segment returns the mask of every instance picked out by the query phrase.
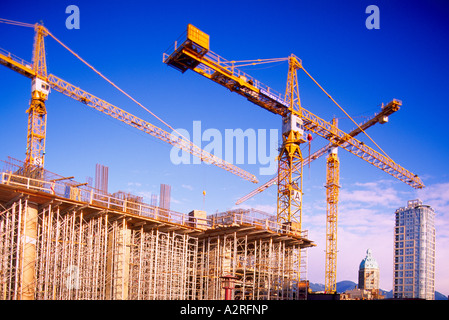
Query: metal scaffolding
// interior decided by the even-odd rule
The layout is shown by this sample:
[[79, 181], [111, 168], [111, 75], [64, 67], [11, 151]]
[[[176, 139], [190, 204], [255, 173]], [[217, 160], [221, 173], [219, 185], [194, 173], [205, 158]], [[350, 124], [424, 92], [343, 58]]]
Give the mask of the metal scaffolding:
[[[25, 220], [30, 209], [28, 201], [22, 199], [12, 203], [8, 209], [1, 212], [0, 219], [0, 290], [2, 299], [23, 299], [24, 292], [32, 293], [30, 298], [41, 300], [54, 299], [58, 300], [143, 299], [195, 299], [197, 239], [184, 234], [166, 233], [155, 230], [145, 231], [143, 227], [133, 230], [127, 227], [126, 218], [108, 222], [108, 215], [102, 215], [86, 220], [81, 209], [62, 210], [58, 205], [47, 204], [38, 211], [38, 223], [35, 223], [37, 237], [33, 239], [25, 233], [24, 226], [31, 224]], [[27, 254], [27, 245], [32, 245], [35, 256]], [[24, 279], [31, 271], [31, 277]]]
[[206, 217], [204, 212], [179, 213], [143, 203], [141, 198], [120, 192], [113, 194], [95, 193], [95, 189], [84, 186], [79, 187], [72, 181], [53, 179], [49, 181], [22, 176], [9, 172], [0, 172], [0, 299], [74, 300], [207, 299], [224, 299], [223, 276], [236, 277], [233, 299], [299, 299], [306, 268], [305, 250], [314, 245], [307, 237], [307, 231], [294, 229], [293, 224], [278, 224], [275, 217], [256, 210], [233, 210]]
[[[274, 222], [276, 218], [265, 216], [265, 220], [260, 218], [261, 211], [251, 210], [233, 210], [217, 214], [212, 217], [212, 221], [219, 224], [200, 235], [198, 254], [198, 272], [197, 299], [224, 299], [224, 292], [221, 283], [223, 277], [230, 275], [236, 277], [235, 284], [234, 299], [241, 300], [255, 299], [260, 300], [284, 300], [299, 299], [300, 282], [305, 274], [301, 271], [306, 270], [302, 265], [306, 265], [306, 261], [301, 259], [301, 253], [307, 249], [302, 247], [299, 242], [289, 242], [275, 236], [267, 231], [270, 222]], [[254, 221], [258, 220], [264, 227], [254, 228], [248, 227], [250, 220]]]
[[153, 230], [146, 232], [142, 229], [133, 231], [131, 244], [130, 277], [131, 286], [129, 299], [137, 300], [146, 299], [153, 299], [160, 300], [164, 299], [175, 300], [179, 299], [183, 300], [195, 298], [196, 260], [198, 245], [197, 239], [184, 234], [168, 233], [161, 232], [157, 230]]

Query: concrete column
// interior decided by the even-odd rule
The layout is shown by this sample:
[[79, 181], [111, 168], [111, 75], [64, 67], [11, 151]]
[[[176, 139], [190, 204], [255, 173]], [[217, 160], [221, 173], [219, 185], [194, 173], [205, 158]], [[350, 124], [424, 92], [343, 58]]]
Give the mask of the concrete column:
[[22, 221], [21, 250], [19, 256], [20, 261], [19, 261], [20, 285], [19, 298], [22, 300], [34, 300], [35, 294], [35, 270], [36, 256], [38, 215], [38, 208], [37, 204], [31, 203], [26, 200], [23, 209]]
[[130, 255], [130, 248], [131, 230], [126, 227], [126, 221], [120, 231], [120, 235], [119, 252], [119, 256], [117, 262], [117, 272], [119, 276], [117, 283], [117, 295], [116, 299], [127, 300], [129, 291], [129, 277]]
[[120, 300], [128, 300], [129, 284], [129, 275], [130, 253], [130, 246], [131, 230], [128, 228], [124, 219], [123, 223], [114, 225], [112, 232], [108, 236], [107, 272], [111, 280], [107, 282], [106, 293], [107, 299]]

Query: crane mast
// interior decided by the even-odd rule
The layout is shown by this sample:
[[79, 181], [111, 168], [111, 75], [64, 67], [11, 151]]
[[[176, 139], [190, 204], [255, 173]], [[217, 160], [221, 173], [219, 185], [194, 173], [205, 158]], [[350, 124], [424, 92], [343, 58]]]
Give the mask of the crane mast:
[[27, 147], [26, 151], [25, 170], [29, 170], [32, 168], [44, 167], [45, 145], [46, 136], [47, 114], [45, 102], [48, 99], [49, 87], [45, 80], [47, 77], [47, 71], [44, 38], [47, 34], [43, 26], [36, 24], [35, 29], [35, 35], [33, 53], [33, 63], [34, 77], [32, 78], [31, 99], [30, 106], [27, 111], [28, 115]]
[[[338, 150], [337, 145], [331, 143], [323, 147], [308, 157], [304, 159], [303, 165], [311, 164], [310, 162], [328, 153], [326, 165], [326, 202], [327, 206], [326, 213], [326, 240], [325, 263], [325, 293], [336, 293], [337, 257], [337, 236], [338, 216], [339, 184], [339, 169], [340, 163], [338, 157]], [[402, 103], [395, 99], [385, 105], [383, 103], [381, 111], [355, 129], [348, 134], [353, 137], [377, 123], [383, 124], [387, 122], [390, 115], [399, 110]], [[247, 195], [239, 199], [235, 204], [240, 204], [255, 195], [265, 190], [272, 185], [278, 182], [279, 177], [277, 176]], [[332, 125], [337, 126], [337, 119], [332, 119]]]
[[[325, 293], [336, 293], [337, 261], [337, 238], [338, 216], [339, 186], [340, 168], [340, 162], [338, 156], [338, 147], [333, 147], [328, 150], [328, 155], [326, 163], [326, 201], [327, 205], [326, 214], [326, 243], [325, 266]], [[337, 120], [333, 119], [331, 123], [337, 127]]]
[[305, 142], [304, 135], [304, 130], [302, 124], [302, 119], [293, 113], [293, 111], [301, 112], [301, 106], [298, 86], [297, 71], [300, 67], [300, 60], [293, 55], [289, 57], [289, 70], [285, 96], [287, 105], [289, 106], [289, 112], [282, 118], [282, 136], [283, 142], [279, 153], [278, 174], [277, 221], [285, 223], [296, 223], [298, 228], [301, 231], [302, 199], [303, 156], [300, 149], [300, 145]]

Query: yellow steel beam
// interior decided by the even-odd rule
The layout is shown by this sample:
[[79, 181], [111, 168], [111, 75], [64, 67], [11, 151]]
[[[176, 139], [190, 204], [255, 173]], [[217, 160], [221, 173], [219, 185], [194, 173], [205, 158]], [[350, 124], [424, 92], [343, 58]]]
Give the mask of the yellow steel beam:
[[327, 160], [327, 170], [326, 197], [327, 203], [326, 226], [326, 248], [325, 271], [325, 293], [336, 293], [337, 259], [337, 226], [338, 216], [339, 184], [339, 161], [337, 153], [333, 153], [331, 152]]
[[6, 51], [2, 50], [1, 52], [0, 50], [0, 64], [1, 64], [31, 79], [35, 77], [37, 75], [36, 74], [33, 68], [32, 64], [14, 56], [10, 53]]
[[422, 189], [424, 185], [419, 177], [397, 164], [392, 160], [383, 155], [342, 131], [329, 123], [303, 108], [302, 107], [301, 114], [297, 113], [303, 120], [305, 129], [309, 130], [330, 141], [337, 144], [340, 147], [362, 159], [403, 182], [417, 189]]

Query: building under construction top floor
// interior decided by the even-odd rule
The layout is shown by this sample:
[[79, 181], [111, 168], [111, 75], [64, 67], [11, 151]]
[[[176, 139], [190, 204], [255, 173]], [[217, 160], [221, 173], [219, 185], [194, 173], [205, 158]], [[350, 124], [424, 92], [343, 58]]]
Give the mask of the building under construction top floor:
[[294, 225], [277, 223], [274, 217], [260, 211], [236, 209], [208, 216], [202, 211], [195, 210], [185, 214], [143, 203], [140, 198], [121, 192], [110, 194], [43, 170], [37, 175], [24, 175], [19, 166], [10, 161], [0, 174], [0, 299], [225, 299], [224, 278], [232, 275], [234, 289], [232, 293], [232, 299], [302, 299], [304, 295], [301, 289], [306, 277], [306, 249], [315, 245], [307, 237], [307, 231], [295, 229]]

